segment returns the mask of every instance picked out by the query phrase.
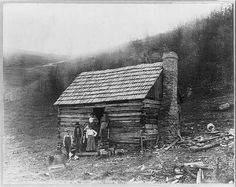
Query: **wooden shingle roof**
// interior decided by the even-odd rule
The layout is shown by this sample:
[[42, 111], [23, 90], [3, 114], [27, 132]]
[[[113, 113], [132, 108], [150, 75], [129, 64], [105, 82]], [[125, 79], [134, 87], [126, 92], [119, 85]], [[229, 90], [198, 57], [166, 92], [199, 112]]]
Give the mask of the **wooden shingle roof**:
[[95, 103], [113, 101], [127, 100], [140, 99], [144, 99], [149, 91], [156, 81], [162, 71], [162, 62], [156, 62], [158, 63], [146, 64], [142, 64], [134, 66], [130, 66], [114, 69], [109, 69], [100, 71], [96, 71], [84, 72], [80, 74], [76, 78], [66, 90], [62, 94], [54, 104], [55, 105], [65, 105], [78, 104]]

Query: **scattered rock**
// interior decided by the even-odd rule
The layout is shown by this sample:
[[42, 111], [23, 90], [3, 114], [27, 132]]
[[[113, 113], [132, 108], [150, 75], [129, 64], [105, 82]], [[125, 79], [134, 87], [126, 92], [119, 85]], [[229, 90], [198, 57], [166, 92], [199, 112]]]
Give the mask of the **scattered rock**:
[[83, 174], [86, 176], [92, 176], [93, 174], [94, 173], [86, 172]]
[[221, 110], [226, 110], [230, 108], [230, 104], [228, 103], [223, 103], [225, 104], [221, 104], [219, 107], [219, 110], [223, 111]]
[[235, 130], [231, 128], [231, 130], [230, 128], [228, 132], [229, 134], [230, 135], [235, 136]]
[[139, 169], [142, 171], [146, 168], [144, 165]]

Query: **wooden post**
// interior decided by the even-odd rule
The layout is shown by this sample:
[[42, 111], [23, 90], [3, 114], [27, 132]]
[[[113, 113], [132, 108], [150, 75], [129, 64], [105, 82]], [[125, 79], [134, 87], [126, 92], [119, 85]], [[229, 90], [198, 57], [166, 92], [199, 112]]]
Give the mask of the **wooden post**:
[[215, 180], [219, 181], [218, 180], [219, 174], [219, 157], [216, 158], [216, 162], [215, 175]]
[[143, 153], [143, 141], [142, 130], [140, 130], [140, 139], [141, 149], [141, 153]]
[[200, 167], [197, 173], [196, 184], [201, 184], [202, 182], [202, 170]]
[[143, 153], [143, 139], [142, 134], [140, 139], [141, 143], [141, 153]]

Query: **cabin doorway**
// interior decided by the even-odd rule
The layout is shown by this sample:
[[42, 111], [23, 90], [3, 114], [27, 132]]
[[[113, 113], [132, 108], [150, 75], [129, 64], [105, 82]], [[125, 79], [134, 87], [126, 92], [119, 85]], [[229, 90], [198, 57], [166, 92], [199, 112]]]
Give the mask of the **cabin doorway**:
[[105, 109], [106, 108], [103, 107], [99, 108], [94, 108], [93, 111], [94, 115], [97, 117], [98, 121], [97, 127], [96, 130], [98, 134], [96, 138], [95, 137], [96, 143], [97, 144], [99, 136], [100, 136], [99, 132], [101, 125], [101, 117], [103, 116]]
[[105, 108], [103, 107], [101, 108], [95, 108], [94, 107], [93, 112], [98, 119], [100, 124], [100, 120], [103, 114], [104, 114]]

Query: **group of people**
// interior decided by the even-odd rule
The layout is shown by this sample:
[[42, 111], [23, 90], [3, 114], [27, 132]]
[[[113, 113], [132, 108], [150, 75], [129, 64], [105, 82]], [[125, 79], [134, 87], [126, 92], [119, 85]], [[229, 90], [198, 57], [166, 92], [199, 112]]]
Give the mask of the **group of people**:
[[103, 131], [108, 128], [108, 122], [107, 118], [105, 114], [103, 114], [100, 120], [100, 124], [98, 118], [96, 117], [94, 113], [91, 113], [87, 123], [86, 122], [83, 126], [78, 122], [76, 122], [74, 130], [72, 135], [70, 130], [68, 129], [67, 128], [66, 133], [63, 139], [63, 146], [64, 146], [68, 156], [72, 153], [73, 156], [77, 152], [81, 152], [86, 151], [88, 152], [97, 150], [96, 149], [96, 144], [98, 140], [98, 138], [104, 138]]

